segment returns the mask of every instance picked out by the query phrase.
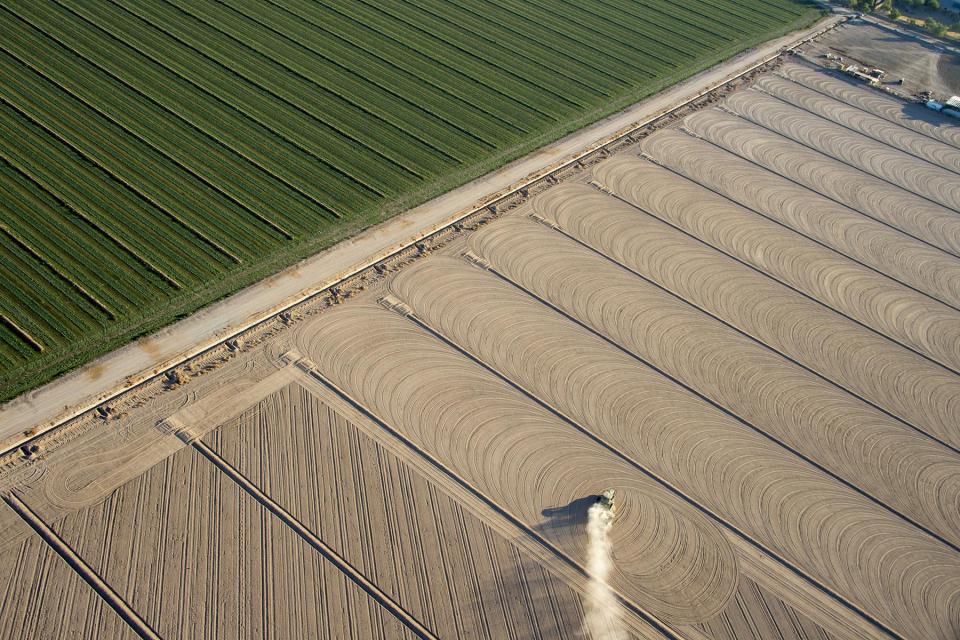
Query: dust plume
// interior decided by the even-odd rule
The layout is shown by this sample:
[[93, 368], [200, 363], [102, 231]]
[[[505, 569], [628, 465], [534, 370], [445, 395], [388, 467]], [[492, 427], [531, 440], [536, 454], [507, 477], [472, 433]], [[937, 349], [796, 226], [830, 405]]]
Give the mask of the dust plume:
[[612, 567], [612, 543], [609, 536], [614, 517], [612, 510], [598, 501], [588, 509], [587, 531], [588, 535], [588, 550], [587, 567], [590, 578], [587, 595], [584, 622], [585, 630], [592, 640], [625, 640], [627, 636], [622, 627], [619, 618], [619, 606], [614, 595], [607, 582], [608, 576]]

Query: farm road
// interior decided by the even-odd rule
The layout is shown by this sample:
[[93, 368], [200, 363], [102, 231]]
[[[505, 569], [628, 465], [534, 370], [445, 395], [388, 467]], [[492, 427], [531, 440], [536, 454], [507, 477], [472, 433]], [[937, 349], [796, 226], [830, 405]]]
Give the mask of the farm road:
[[40, 433], [198, 353], [304, 299], [359, 270], [445, 226], [490, 201], [544, 175], [575, 158], [729, 80], [780, 51], [825, 28], [843, 21], [845, 16], [829, 16], [808, 29], [773, 40], [703, 72], [625, 110], [570, 135], [504, 167], [359, 234], [157, 332], [110, 353], [81, 368], [0, 407], [0, 442], [5, 450], [22, 442], [28, 429]]

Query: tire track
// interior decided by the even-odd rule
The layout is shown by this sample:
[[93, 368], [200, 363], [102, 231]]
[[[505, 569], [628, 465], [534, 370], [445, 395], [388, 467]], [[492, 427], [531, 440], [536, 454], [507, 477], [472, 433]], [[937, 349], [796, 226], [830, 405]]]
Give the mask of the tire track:
[[146, 640], [160, 640], [160, 636], [104, 579], [25, 503], [12, 492], [2, 496], [5, 502], [68, 564], [72, 567], [93, 590], [132, 628], [135, 633]]
[[208, 460], [258, 502], [262, 505], [337, 568], [345, 576], [392, 614], [417, 637], [427, 640], [438, 640], [434, 634], [349, 563], [334, 550], [327, 545], [282, 507], [265, 494], [252, 482], [200, 440], [195, 440], [190, 444]]
[[675, 379], [760, 432], [810, 460], [875, 500], [955, 548], [960, 540], [960, 455], [915, 433], [911, 429], [690, 304], [578, 242], [529, 220], [503, 220], [473, 236], [469, 245], [490, 263], [492, 272], [606, 340]]
[[[407, 316], [422, 328], [515, 387], [581, 431], [589, 433], [726, 526], [804, 573], [810, 582], [825, 586], [836, 595], [839, 584], [857, 596], [854, 608], [918, 638], [931, 628], [947, 637], [960, 628], [960, 621], [949, 620], [950, 602], [960, 603], [960, 571], [960, 562], [951, 549], [864, 498], [701, 399], [667, 377], [600, 338], [520, 290], [455, 258], [440, 257], [405, 268], [391, 283], [391, 290], [415, 311]], [[923, 556], [939, 566], [921, 580], [929, 591], [904, 593], [915, 562]], [[946, 610], [924, 608], [929, 597], [948, 605]], [[812, 553], [806, 541], [825, 540]], [[856, 559], [831, 557], [842, 549]], [[892, 556], [904, 561], [898, 568], [888, 561]], [[843, 574], [834, 569], [846, 560], [848, 565]], [[883, 545], [871, 537], [883, 530]], [[925, 620], [907, 624], [911, 614]]]
[[[436, 477], [451, 482], [450, 493], [462, 495], [460, 499], [476, 500], [497, 517], [510, 524], [506, 526], [487, 520], [487, 524], [493, 528], [498, 528], [506, 535], [519, 531], [553, 559], [559, 560], [563, 568], [573, 572], [576, 576], [583, 579], [587, 577], [582, 565], [553, 541], [540, 533], [539, 527], [530, 525], [522, 516], [515, 515], [494, 498], [445, 463], [397, 428], [380, 417], [362, 401], [344, 389], [309, 359], [296, 353], [297, 364], [313, 381], [359, 416], [384, 430], [401, 447], [414, 453], [417, 460], [428, 466]], [[666, 624], [619, 592], [617, 596], [624, 606], [637, 615], [644, 625], [637, 629], [645, 637], [666, 637], [672, 640], [683, 640], [684, 636], [679, 634]], [[367, 308], [366, 312], [383, 313], [383, 309]]]
[[[351, 423], [407, 465], [407, 473], [399, 475], [396, 482], [406, 504], [415, 504], [414, 495], [410, 491], [410, 474], [418, 474], [483, 521], [486, 527], [484, 534], [484, 553], [487, 558], [493, 553], [490, 536], [497, 535], [510, 541], [514, 548], [514, 554], [524, 554], [546, 568], [537, 569], [557, 576], [580, 594], [584, 591], [587, 578], [582, 567], [569, 557], [563, 555], [534, 529], [524, 528], [492, 501], [398, 431], [384, 422], [349, 394], [326, 378], [312, 361], [293, 350], [283, 356], [289, 361], [295, 361], [304, 374], [299, 383]], [[510, 599], [506, 595], [509, 591], [506, 584], [520, 585], [527, 591], [530, 587], [518, 577], [524, 572], [524, 566], [518, 558], [517, 573], [504, 573], [499, 566], [494, 566], [494, 579], [499, 596], [518, 618], [529, 615], [526, 611], [527, 601], [536, 600], [536, 594], [525, 593], [525, 600]], [[575, 612], [557, 609], [560, 600], [554, 595], [551, 600], [554, 613], [553, 627], [556, 631], [552, 636], [549, 629], [544, 630], [544, 638], [553, 638], [562, 629], [574, 628], [563, 622], [572, 615], [579, 621], [583, 614], [577, 601]], [[662, 640], [664, 633], [655, 631], [639, 614], [629, 620], [639, 639]], [[421, 544], [415, 562], [428, 564], [425, 548]], [[510, 619], [510, 637], [525, 637], [517, 632], [516, 620]], [[680, 633], [684, 640], [709, 640], [697, 634]], [[624, 600], [624, 606], [631, 610], [635, 605]]]
[[960, 415], [960, 382], [957, 377], [849, 322], [770, 279], [675, 230], [658, 219], [585, 185], [562, 184], [544, 193], [533, 203], [533, 209], [567, 234], [753, 338], [862, 397], [914, 427], [957, 449], [960, 441], [953, 416]]
[[818, 117], [755, 88], [732, 94], [723, 104], [724, 109], [833, 159], [951, 210], [960, 214], [960, 182], [955, 174], [936, 165], [920, 161], [901, 151]]
[[956, 309], [960, 309], [960, 262], [955, 257], [795, 183], [705, 139], [667, 128], [644, 139], [643, 149], [660, 164], [766, 217], [827, 246], [840, 253]]
[[[509, 520], [581, 567], [586, 549], [581, 527], [553, 524], [549, 515], [542, 513], [596, 494], [605, 486], [616, 486], [622, 490], [622, 506], [614, 536], [629, 552], [618, 560], [612, 586], [635, 609], [654, 626], [710, 618], [724, 608], [736, 587], [736, 563], [728, 539], [703, 513], [605, 448], [598, 449], [594, 437], [571, 429], [559, 417], [482, 367], [477, 367], [457, 351], [396, 314], [360, 304], [335, 309], [320, 318], [325, 319], [297, 337], [297, 345], [318, 362], [316, 368], [338, 388], [345, 388], [379, 421], [403, 429], [403, 437], [436, 460]], [[677, 544], [690, 553], [676, 554]]]
[[[852, 613], [863, 623], [869, 624], [870, 628], [880, 632], [886, 637], [901, 638], [898, 634], [856, 607], [843, 597], [831, 591], [813, 580], [796, 567], [789, 564], [768, 549], [754, 543], [749, 537], [733, 527], [724, 526], [732, 535], [739, 557], [742, 553], [753, 569], [763, 565], [763, 560], [755, 568], [753, 564], [760, 558], [769, 558], [780, 567], [785, 567], [803, 581], [807, 586], [824, 595], [843, 608], [848, 615]], [[531, 398], [535, 403], [559, 418], [568, 426], [588, 436], [603, 449], [630, 464], [637, 470], [656, 481], [696, 509], [712, 517], [708, 510], [691, 500], [662, 479], [627, 457], [608, 443], [584, 430], [579, 425], [538, 401], [516, 385], [491, 371], [508, 386]], [[555, 442], [541, 443], [540, 452], [553, 451], [555, 447]], [[845, 619], [842, 624], [847, 629], [857, 629], [862, 633], [862, 629], [855, 623]], [[410, 312], [400, 303], [393, 308], [401, 315], [406, 315]], [[462, 352], [457, 351], [469, 360], [473, 361], [483, 369], [489, 371], [486, 366]], [[435, 336], [439, 343], [451, 346], [440, 336]], [[638, 544], [638, 540], [631, 538], [630, 545]], [[549, 482], [542, 482], [542, 486], [547, 487], [552, 486]], [[649, 509], [643, 510], [649, 517]], [[615, 486], [623, 487], [622, 481]], [[568, 460], [567, 464], [575, 464]], [[450, 380], [444, 376], [444, 381]], [[433, 335], [428, 331], [426, 335]]]
[[683, 122], [690, 131], [735, 154], [745, 158], [811, 190], [953, 255], [960, 258], [960, 219], [954, 211], [925, 199], [766, 129], [734, 114], [715, 109], [707, 109], [687, 117]]
[[960, 369], [960, 313], [844, 257], [728, 200], [697, 183], [646, 160], [624, 156], [607, 161], [593, 173], [598, 181], [610, 187], [615, 197], [656, 217], [671, 226], [863, 327], [955, 373]]
[[905, 128], [921, 134], [929, 138], [960, 149], [960, 133], [948, 118], [933, 113], [921, 105], [908, 103], [880, 92], [859, 86], [845, 78], [836, 76], [821, 69], [814, 69], [795, 64], [786, 64], [780, 68], [779, 72], [790, 80]]
[[753, 86], [757, 89], [828, 123], [840, 126], [853, 133], [865, 136], [879, 143], [901, 151], [919, 160], [918, 166], [933, 165], [960, 177], [960, 150], [899, 126], [801, 85], [783, 76], [774, 74], [761, 77]]

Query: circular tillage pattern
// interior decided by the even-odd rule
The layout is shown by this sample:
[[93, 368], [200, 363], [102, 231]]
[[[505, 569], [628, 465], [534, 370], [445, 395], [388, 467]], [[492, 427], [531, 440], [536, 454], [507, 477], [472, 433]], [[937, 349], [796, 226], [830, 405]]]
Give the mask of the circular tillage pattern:
[[960, 369], [960, 313], [890, 279], [714, 193], [702, 186], [655, 164], [636, 158], [623, 157], [612, 161], [596, 174], [629, 176], [618, 194], [631, 203], [849, 317], [954, 370]]
[[708, 142], [672, 129], [665, 129], [644, 139], [643, 149], [659, 163], [768, 217], [825, 244], [854, 259], [955, 308], [960, 308], [960, 260], [948, 254], [797, 184]]
[[[855, 601], [895, 628], [907, 626], [910, 635], [960, 630], [960, 621], [950, 615], [960, 603], [960, 558], [942, 544], [859, 495], [617, 349], [553, 312], [512, 286], [455, 258], [440, 257], [414, 265], [398, 274], [390, 290], [407, 303], [422, 320], [446, 337], [674, 486], [682, 493], [830, 587], [854, 594]], [[946, 605], [942, 608], [926, 609], [925, 604], [930, 596]], [[913, 565], [922, 558], [929, 563], [923, 569]], [[925, 584], [923, 589], [913, 588], [917, 580]]]
[[793, 106], [754, 88], [731, 95], [724, 104], [727, 108], [757, 124], [913, 193], [934, 201], [956, 212], [960, 211], [960, 181], [955, 173], [929, 163], [918, 161], [910, 155]]
[[[956, 447], [960, 445], [955, 416], [960, 415], [960, 382], [956, 376], [789, 289], [766, 276], [723, 255], [628, 204], [614, 200], [585, 185], [563, 184], [547, 191], [535, 203], [536, 210], [567, 233], [713, 315], [926, 432]], [[644, 187], [630, 181], [631, 160], [618, 171], [619, 159], [615, 158], [596, 167], [595, 177], [618, 193]]]
[[492, 264], [496, 271], [722, 406], [760, 430], [781, 441], [871, 495], [956, 544], [960, 544], [960, 457], [943, 447], [662, 290], [544, 226], [528, 220], [504, 219], [470, 237], [471, 249]]
[[753, 86], [764, 92], [842, 127], [852, 130], [885, 145], [898, 149], [924, 161], [917, 164], [922, 168], [929, 162], [949, 172], [960, 173], [960, 151], [956, 148], [868, 113], [780, 76], [768, 75], [760, 78]]
[[696, 112], [684, 121], [686, 127], [709, 141], [836, 201], [956, 256], [960, 256], [960, 216], [951, 210], [863, 172], [756, 125], [745, 119], [713, 109]]
[[299, 330], [294, 341], [324, 375], [501, 508], [534, 529], [567, 554], [582, 563], [585, 556], [584, 499], [609, 486], [616, 487], [624, 505], [613, 533], [615, 547], [638, 549], [619, 558], [611, 583], [621, 594], [656, 615], [673, 622], [697, 622], [719, 614], [736, 590], [737, 576], [734, 554], [723, 533], [701, 513], [525, 396], [398, 315], [384, 309], [356, 304], [329, 311]]
[[951, 118], [935, 113], [921, 105], [909, 104], [880, 92], [857, 85], [845, 79], [831, 76], [808, 67], [794, 64], [785, 64], [778, 71], [791, 80], [860, 109], [947, 144], [960, 149], [960, 129]]

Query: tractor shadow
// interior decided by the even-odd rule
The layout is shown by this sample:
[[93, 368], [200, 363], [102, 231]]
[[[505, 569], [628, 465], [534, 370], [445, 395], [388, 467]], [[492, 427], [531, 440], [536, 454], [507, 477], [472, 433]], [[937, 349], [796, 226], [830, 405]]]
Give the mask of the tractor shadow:
[[588, 495], [574, 500], [564, 505], [543, 509], [541, 515], [547, 519], [534, 527], [540, 534], [559, 534], [561, 530], [575, 528], [581, 531], [587, 521], [589, 508], [598, 500], [598, 495]]

